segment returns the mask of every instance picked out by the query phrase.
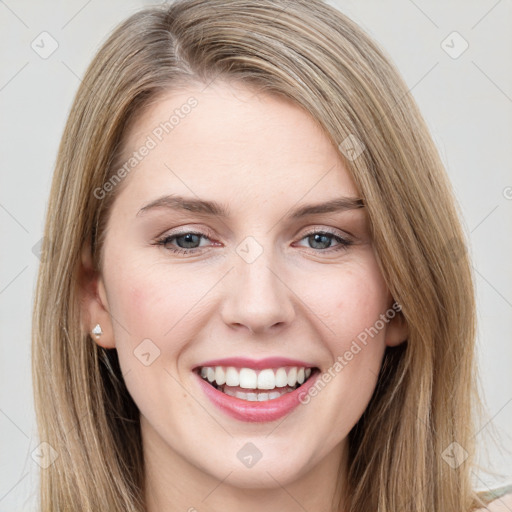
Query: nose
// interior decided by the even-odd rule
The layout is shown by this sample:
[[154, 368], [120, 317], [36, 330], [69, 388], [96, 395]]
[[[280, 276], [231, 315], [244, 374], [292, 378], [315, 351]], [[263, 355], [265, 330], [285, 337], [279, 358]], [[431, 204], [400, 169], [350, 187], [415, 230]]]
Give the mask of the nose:
[[267, 257], [265, 250], [256, 260], [250, 263], [234, 253], [234, 268], [224, 281], [224, 291], [221, 312], [222, 318], [226, 325], [232, 328], [241, 330], [245, 329], [254, 334], [266, 334], [283, 329], [292, 322], [295, 312], [293, 299], [294, 295], [283, 278], [282, 273], [277, 270], [271, 257]]

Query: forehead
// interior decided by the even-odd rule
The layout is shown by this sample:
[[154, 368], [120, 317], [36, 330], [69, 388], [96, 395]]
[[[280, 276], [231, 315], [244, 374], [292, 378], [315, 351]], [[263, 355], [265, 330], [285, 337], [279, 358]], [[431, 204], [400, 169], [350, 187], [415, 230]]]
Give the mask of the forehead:
[[357, 190], [337, 150], [315, 120], [306, 112], [290, 100], [241, 85], [215, 81], [210, 86], [192, 85], [165, 93], [147, 107], [134, 123], [125, 138], [125, 161], [144, 146], [152, 146], [134, 168], [127, 180], [139, 194], [169, 193], [192, 194], [206, 198], [224, 198], [228, 202], [237, 197], [246, 201], [253, 197], [275, 198], [281, 202], [298, 203], [303, 195], [309, 201], [329, 199], [340, 195], [357, 196]]

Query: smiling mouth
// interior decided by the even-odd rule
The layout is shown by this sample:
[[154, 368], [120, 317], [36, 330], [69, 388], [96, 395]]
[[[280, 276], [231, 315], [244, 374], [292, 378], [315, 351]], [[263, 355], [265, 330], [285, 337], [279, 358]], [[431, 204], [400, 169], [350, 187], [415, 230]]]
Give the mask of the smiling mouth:
[[217, 390], [227, 395], [243, 400], [260, 402], [275, 399], [294, 391], [300, 387], [320, 370], [315, 367], [284, 367], [260, 370], [256, 370], [249, 368], [240, 368], [215, 366], [217, 367], [199, 367], [194, 370], [202, 379]]

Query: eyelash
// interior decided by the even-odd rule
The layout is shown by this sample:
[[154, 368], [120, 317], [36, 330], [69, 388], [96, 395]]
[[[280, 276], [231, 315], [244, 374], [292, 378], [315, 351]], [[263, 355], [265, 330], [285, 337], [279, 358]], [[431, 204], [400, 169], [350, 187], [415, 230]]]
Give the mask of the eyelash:
[[[212, 238], [212, 234], [208, 232], [206, 233], [191, 231], [185, 231], [177, 233], [171, 235], [167, 235], [158, 239], [154, 243], [153, 245], [162, 246], [173, 253], [178, 254], [189, 255], [194, 254], [202, 249], [201, 247], [191, 248], [187, 249], [183, 248], [170, 247], [166, 247], [169, 243], [177, 238], [188, 234], [203, 237], [210, 240]], [[325, 249], [319, 249], [309, 248], [313, 251], [318, 252], [336, 252], [342, 250], [346, 250], [349, 246], [353, 245], [353, 242], [329, 230], [326, 229], [322, 230], [313, 230], [305, 234], [300, 240], [301, 241], [309, 237], [317, 234], [331, 236], [340, 244], [334, 248], [330, 247]]]

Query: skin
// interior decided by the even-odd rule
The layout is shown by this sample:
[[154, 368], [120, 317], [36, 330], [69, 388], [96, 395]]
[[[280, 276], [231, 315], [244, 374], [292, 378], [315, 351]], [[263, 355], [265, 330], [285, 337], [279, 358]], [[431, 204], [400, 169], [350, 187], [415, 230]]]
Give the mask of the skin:
[[512, 492], [494, 500], [485, 508], [478, 509], [476, 512], [506, 512], [512, 510]]
[[[137, 119], [125, 138], [126, 156], [139, 149], [153, 129], [193, 95], [199, 103], [123, 180], [109, 217], [100, 274], [92, 270], [90, 254], [84, 248], [82, 262], [87, 280], [83, 287], [83, 319], [90, 330], [99, 322], [104, 333], [96, 342], [106, 348], [116, 347], [128, 390], [140, 410], [149, 512], [182, 510], [246, 512], [263, 505], [266, 511], [330, 510], [339, 468], [345, 473], [348, 433], [363, 413], [373, 393], [386, 346], [394, 346], [407, 339], [406, 327], [395, 317], [310, 401], [275, 422], [251, 423], [233, 419], [214, 406], [201, 390], [191, 368], [209, 359], [235, 356], [260, 357], [283, 356], [308, 361], [326, 372], [361, 332], [374, 324], [393, 302], [378, 266], [370, 238], [365, 208], [313, 215], [295, 220], [286, 217], [290, 209], [343, 196], [360, 197], [338, 151], [306, 112], [285, 99], [258, 93], [242, 85], [217, 81], [205, 89], [199, 85], [166, 93]], [[142, 207], [166, 193], [217, 201], [230, 209], [230, 216], [224, 218], [160, 207], [137, 214]], [[183, 238], [156, 246], [154, 240], [180, 231], [211, 233], [207, 238], [194, 238], [195, 255], [173, 254], [169, 247], [187, 247]], [[248, 237], [254, 237], [263, 252], [249, 264], [235, 250]], [[236, 454], [249, 441], [262, 453], [262, 458], [248, 469]], [[147, 367], [133, 353], [144, 339], [150, 339], [150, 353], [160, 350], [159, 356]], [[333, 235], [316, 242], [308, 233], [327, 229], [353, 243], [345, 248]]]

